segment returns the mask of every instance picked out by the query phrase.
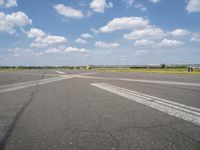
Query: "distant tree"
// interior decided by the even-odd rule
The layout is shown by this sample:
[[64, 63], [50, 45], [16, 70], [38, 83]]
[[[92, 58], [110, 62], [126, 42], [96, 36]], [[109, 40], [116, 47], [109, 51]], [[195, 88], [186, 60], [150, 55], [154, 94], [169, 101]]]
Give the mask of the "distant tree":
[[161, 64], [161, 68], [166, 68], [166, 65], [165, 64]]

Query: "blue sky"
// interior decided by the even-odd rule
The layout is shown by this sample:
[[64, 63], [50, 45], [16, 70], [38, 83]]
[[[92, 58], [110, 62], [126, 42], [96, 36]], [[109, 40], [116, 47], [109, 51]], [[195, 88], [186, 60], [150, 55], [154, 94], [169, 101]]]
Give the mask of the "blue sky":
[[200, 63], [200, 0], [41, 0], [0, 0], [0, 65], [51, 65], [55, 66], [60, 65], [85, 65], [89, 64], [104, 65], [120, 65], [127, 64], [131, 65], [138, 64], [159, 64], [163, 63], [170, 64], [184, 63], [182, 64]]

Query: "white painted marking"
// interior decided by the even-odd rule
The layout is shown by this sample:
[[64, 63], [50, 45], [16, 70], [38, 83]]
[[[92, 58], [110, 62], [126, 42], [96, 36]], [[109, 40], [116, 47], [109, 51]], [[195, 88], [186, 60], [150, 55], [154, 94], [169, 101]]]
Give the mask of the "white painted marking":
[[187, 121], [191, 122], [200, 126], [200, 109], [198, 108], [193, 107], [178, 103], [163, 99], [148, 95], [134, 91], [129, 90], [124, 88], [122, 88], [108, 84], [104, 83], [93, 83], [90, 85], [92, 85], [105, 90], [113, 93], [119, 95], [128, 99], [144, 105], [150, 107], [168, 114], [182, 119]]
[[162, 102], [168, 103], [174, 105], [176, 105], [187, 108], [187, 109], [191, 109], [197, 111], [199, 111], [200, 113], [200, 109], [198, 108], [193, 107], [185, 105], [171, 101], [164, 99], [152, 96], [145, 94], [130, 90], [122, 88], [108, 84], [104, 83], [105, 84], [109, 86], [111, 86], [115, 88], [120, 88], [118, 89], [123, 90], [130, 93], [134, 95], [135, 94], [140, 97], [144, 98], [148, 100], [152, 100], [153, 101], [158, 100]]
[[169, 81], [162, 81], [148, 80], [144, 80], [132, 79], [128, 79], [120, 78], [117, 80], [127, 81], [138, 82], [147, 83], [162, 84], [176, 85], [191, 86], [200, 86], [200, 84], [198, 83], [184, 82]]
[[[35, 73], [31, 72], [33, 73], [29, 72], [12, 72], [12, 74], [18, 74], [31, 75], [39, 75], [40, 76], [44, 74], [42, 73], [36, 73], [38, 72]], [[57, 74], [51, 74], [45, 73], [45, 76], [60, 76]], [[6, 72], [5, 73], [6, 75]]]
[[[3, 93], [17, 90], [26, 88], [31, 87], [38, 85], [41, 85], [50, 83], [58, 81], [63, 80], [74, 77], [72, 76], [68, 76], [64, 77], [59, 77], [47, 79], [39, 80], [28, 82], [21, 83], [17, 84], [10, 85], [6, 85], [7, 87], [8, 88], [0, 90], [0, 93]], [[5, 88], [5, 86], [3, 87]]]
[[90, 72], [88, 73], [84, 73], [76, 74], [75, 73], [76, 77], [83, 77], [81, 76], [85, 77], [83, 76], [88, 75], [96, 74], [96, 72]]
[[108, 80], [112, 80], [127, 81], [136, 82], [147, 83], [162, 84], [175, 85], [190, 86], [195, 86], [200, 87], [200, 83], [183, 82], [169, 81], [164, 81], [148, 80], [133, 79], [119, 78], [110, 78], [100, 77], [84, 76], [80, 76], [82, 75], [76, 77], [83, 78], [95, 79]]
[[56, 70], [55, 72], [56, 72], [60, 74], [67, 74], [64, 72]]
[[41, 85], [50, 83], [58, 81], [67, 79], [77, 77], [75, 76], [84, 75], [94, 74], [94, 72], [90, 72], [92, 73], [82, 73], [78, 74], [64, 75], [57, 77], [55, 77], [44, 79], [34, 81], [30, 81], [26, 82], [13, 84], [5, 85], [0, 86], [0, 93], [3, 93], [17, 90], [26, 88], [31, 87], [38, 85]]

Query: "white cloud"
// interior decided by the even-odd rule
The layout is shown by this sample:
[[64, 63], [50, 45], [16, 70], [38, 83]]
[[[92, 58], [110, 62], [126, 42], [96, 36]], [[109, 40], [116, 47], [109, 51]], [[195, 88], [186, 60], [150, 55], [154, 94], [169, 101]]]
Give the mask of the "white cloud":
[[189, 0], [188, 5], [187, 3], [186, 9], [189, 13], [196, 12], [200, 12], [200, 0]]
[[46, 50], [43, 54], [55, 54], [62, 53], [62, 50], [58, 48], [50, 48]]
[[89, 41], [86, 41], [91, 38], [92, 38], [94, 37], [90, 34], [88, 33], [85, 33], [81, 34], [80, 38], [77, 38], [75, 42], [81, 44], [85, 44]]
[[200, 34], [194, 33], [192, 36], [191, 41], [200, 42]]
[[0, 0], [0, 6], [3, 6], [4, 4], [4, 0]]
[[121, 0], [127, 4], [127, 8], [131, 7], [134, 3], [134, 6], [135, 8], [140, 10], [141, 11], [146, 11], [147, 10], [143, 4], [136, 2], [136, 0]]
[[126, 39], [131, 40], [146, 39], [158, 39], [164, 37], [166, 34], [162, 29], [154, 27], [150, 27], [142, 30], [137, 30], [130, 33], [129, 34], [125, 34], [124, 37]]
[[39, 29], [35, 28], [31, 28], [30, 31], [27, 32], [27, 36], [30, 38], [40, 38], [45, 36], [46, 34], [42, 31]]
[[125, 3], [126, 1], [127, 7], [131, 7], [135, 1], [136, 0], [123, 0]]
[[49, 35], [47, 36], [46, 36], [42, 38], [36, 38], [34, 42], [34, 43], [31, 44], [31, 47], [41, 48], [43, 47], [47, 47], [51, 45], [63, 44], [67, 42], [66, 38], [61, 36], [55, 36]]
[[162, 47], [178, 47], [183, 45], [184, 43], [182, 41], [172, 40], [167, 39], [163, 39], [160, 43], [159, 45]]
[[87, 42], [85, 39], [79, 38], [78, 39], [77, 38], [75, 42], [81, 44], [86, 44]]
[[134, 44], [136, 46], [147, 46], [151, 45], [151, 46], [155, 45], [155, 42], [151, 40], [145, 39], [141, 39], [143, 40], [136, 40]]
[[84, 48], [69, 47], [59, 47], [61, 48], [57, 47], [59, 48], [50, 48], [45, 51], [44, 54], [54, 54], [63, 53], [61, 54], [70, 53], [86, 53], [90, 52], [90, 51]]
[[124, 17], [120, 18], [115, 18], [109, 22], [108, 23], [106, 26], [99, 28], [100, 32], [105, 32], [103, 33], [112, 32], [118, 30], [128, 30], [139, 29], [144, 28], [149, 25], [149, 20], [145, 18], [141, 17]]
[[150, 0], [150, 2], [155, 3], [159, 2], [161, 0]]
[[26, 55], [31, 55], [31, 57], [34, 53], [35, 54], [32, 50], [28, 49], [20, 48], [17, 47], [17, 48], [7, 50], [11, 53], [11, 55], [18, 57]]
[[0, 7], [4, 7], [8, 8], [15, 7], [18, 5], [17, 2], [17, 0], [0, 0]]
[[88, 33], [84, 33], [80, 36], [85, 39], [93, 38], [94, 37], [90, 34]]
[[147, 50], [139, 50], [135, 52], [136, 57], [137, 56], [140, 56], [148, 52]]
[[47, 47], [51, 45], [63, 44], [67, 42], [67, 39], [65, 37], [61, 36], [53, 35], [49, 35], [45, 33], [41, 30], [36, 28], [31, 28], [29, 32], [28, 30], [26, 33], [29, 38], [34, 38], [34, 43], [30, 43], [32, 44], [29, 46], [38, 48]]
[[17, 28], [20, 28], [25, 26], [29, 24], [32, 24], [32, 20], [24, 13], [20, 11], [18, 12], [17, 12], [10, 14], [5, 14], [4, 12], [0, 12], [0, 32], [6, 32], [10, 34], [14, 34], [15, 33]]
[[78, 18], [79, 19], [84, 17], [84, 13], [83, 15], [82, 11], [78, 10], [68, 6], [66, 6], [62, 4], [56, 4], [58, 5], [54, 5], [54, 9], [61, 15], [66, 16], [64, 17], [74, 18]]
[[98, 34], [99, 32], [100, 31], [94, 28], [91, 28], [90, 31], [94, 34]]
[[119, 47], [119, 43], [108, 43], [100, 41], [97, 41], [95, 44], [96, 47], [107, 48], [115, 48]]
[[84, 48], [68, 47], [63, 50], [66, 52], [82, 52], [80, 53], [86, 52], [90, 52], [90, 51]]
[[93, 15], [93, 12], [87, 10], [86, 12], [86, 16], [89, 17]]
[[173, 31], [172, 30], [171, 35], [176, 36], [185, 36], [191, 33], [190, 32], [190, 31], [183, 29], [177, 29]]
[[144, 5], [140, 4], [142, 3], [138, 3], [133, 6], [141, 11], [147, 11], [147, 10]]
[[107, 0], [92, 0], [91, 4], [90, 2], [90, 7], [94, 12], [103, 13], [104, 13], [105, 8], [112, 8], [113, 7], [113, 3], [109, 2], [108, 4], [106, 1]]
[[56, 44], [65, 43], [67, 41], [65, 37], [53, 35], [54, 36], [51, 35], [49, 35], [43, 38], [37, 38], [35, 41], [35, 42], [47, 44]]

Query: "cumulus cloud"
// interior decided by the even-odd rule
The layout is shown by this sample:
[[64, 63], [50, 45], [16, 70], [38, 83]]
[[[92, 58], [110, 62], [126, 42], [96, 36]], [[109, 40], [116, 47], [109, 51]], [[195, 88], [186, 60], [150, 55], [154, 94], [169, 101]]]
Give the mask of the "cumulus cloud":
[[151, 46], [155, 45], [155, 42], [151, 40], [145, 39], [141, 39], [143, 40], [136, 40], [134, 44], [136, 46], [147, 46], [151, 45]]
[[153, 40], [146, 39], [142, 39], [140, 40], [136, 40], [134, 44], [136, 46], [148, 46], [156, 48], [160, 48], [161, 47], [166, 48], [164, 47], [170, 48], [179, 47], [183, 45], [184, 43], [181, 41], [169, 39], [164, 39], [158, 42], [153, 41]]
[[177, 29], [173, 31], [172, 30], [171, 35], [176, 36], [185, 36], [191, 33], [189, 32], [191, 31], [189, 31], [185, 29]]
[[[180, 46], [184, 44], [182, 41], [174, 40], [167, 39], [168, 37], [173, 36], [173, 38], [181, 37], [183, 36], [187, 36], [191, 34], [191, 32], [185, 29], [176, 29], [170, 32], [162, 29], [154, 25], [150, 24], [150, 22], [147, 18], [141, 17], [124, 17], [120, 18], [115, 18], [107, 23], [108, 24], [104, 26], [100, 28], [99, 27], [99, 32], [107, 33], [116, 31], [121, 30], [128, 30], [129, 32], [122, 35], [125, 39], [134, 41], [134, 46], [148, 46], [148, 45], [152, 47], [176, 47]], [[193, 36], [193, 40], [192, 38], [191, 41], [194, 41], [198, 39], [197, 36]], [[95, 44], [104, 45], [101, 43], [97, 43]], [[160, 40], [164, 39], [160, 42], [157, 41]]]
[[147, 50], [139, 50], [135, 52], [136, 57], [137, 56], [140, 56], [148, 52]]
[[126, 3], [127, 7], [128, 8], [132, 6], [136, 7], [135, 8], [140, 10], [141, 11], [146, 11], [147, 10], [145, 6], [142, 4], [138, 2], [135, 1], [137, 0], [121, 0]]
[[127, 7], [131, 7], [135, 1], [136, 0], [123, 0], [127, 5]]
[[164, 37], [166, 34], [162, 29], [154, 27], [148, 27], [150, 28], [146, 28], [141, 30], [136, 30], [130, 33], [126, 34], [124, 34], [124, 38], [130, 40], [146, 39], [158, 39]]
[[32, 20], [24, 13], [20, 11], [18, 12], [17, 12], [10, 14], [5, 14], [4, 12], [0, 12], [0, 32], [6, 32], [10, 34], [14, 34], [15, 33], [17, 28], [20, 28], [30, 24], [32, 24]]
[[47, 35], [49, 36], [45, 36], [44, 38], [38, 38], [34, 41], [38, 43], [51, 44], [56, 44], [65, 43], [67, 41], [65, 37], [53, 35]]
[[0, 0], [0, 7], [11, 8], [11, 7], [15, 7], [19, 4], [17, 4], [17, 0]]
[[160, 43], [159, 45], [162, 47], [178, 47], [183, 45], [184, 43], [182, 41], [172, 40], [167, 39], [163, 39]]
[[34, 51], [30, 50], [31, 49], [26, 49], [17, 47], [17, 48], [7, 50], [11, 53], [11, 55], [18, 57], [26, 55], [26, 56], [29, 55], [31, 56], [35, 54]]
[[55, 54], [62, 53], [62, 50], [58, 48], [51, 48], [47, 49], [44, 53], [41, 54]]
[[81, 34], [80, 38], [77, 38], [75, 42], [81, 44], [85, 44], [89, 41], [86, 40], [93, 38], [94, 37], [90, 34], [88, 33], [84, 33], [82, 34]]
[[135, 8], [140, 10], [141, 11], [147, 11], [146, 7], [142, 4], [140, 3], [136, 3], [134, 6]]
[[115, 18], [109, 22], [108, 21], [107, 25], [100, 28], [99, 31], [102, 32], [106, 33], [115, 31], [120, 30], [127, 30], [140, 29], [145, 27], [149, 25], [149, 20], [145, 18], [141, 17], [124, 17], [120, 18]]
[[81, 44], [86, 44], [87, 42], [87, 40], [81, 38], [77, 38], [75, 42]]
[[198, 42], [200, 42], [200, 34], [194, 33], [192, 36], [191, 41]]
[[88, 33], [84, 33], [80, 36], [85, 39], [93, 38], [94, 37], [90, 34]]
[[69, 18], [78, 18], [79, 19], [84, 17], [84, 14], [82, 13], [83, 12], [77, 9], [75, 9], [69, 6], [66, 6], [62, 4], [56, 4], [58, 5], [54, 5], [54, 8], [59, 14]]
[[97, 41], [95, 44], [96, 47], [105, 48], [115, 48], [119, 47], [119, 43], [108, 43], [100, 41]]
[[45, 51], [44, 54], [56, 54], [63, 53], [61, 54], [68, 53], [86, 53], [90, 52], [90, 51], [84, 48], [70, 47], [59, 47], [57, 48], [50, 48]]
[[95, 12], [100, 13], [104, 13], [105, 8], [112, 8], [113, 7], [113, 3], [109, 2], [108, 4], [106, 1], [107, 0], [92, 0], [92, 2], [90, 4], [90, 8]]
[[94, 28], [91, 28], [90, 31], [94, 34], [98, 34], [99, 32], [99, 30]]
[[27, 32], [27, 36], [30, 38], [40, 38], [45, 36], [46, 35], [42, 30], [35, 28], [31, 28], [30, 31]]
[[159, 2], [161, 0], [150, 0], [150, 2], [155, 3]]
[[51, 45], [63, 44], [67, 42], [67, 39], [65, 37], [61, 36], [53, 35], [49, 35], [45, 33], [41, 30], [36, 28], [31, 28], [30, 30], [26, 32], [27, 36], [27, 37], [32, 38], [34, 38], [34, 42], [30, 44], [32, 45], [29, 46], [38, 48], [47, 47]]
[[187, 3], [186, 9], [189, 13], [198, 12], [200, 12], [200, 0], [189, 0], [188, 5]]
[[90, 51], [84, 48], [68, 47], [63, 50], [66, 52], [82, 52], [80, 53], [86, 52], [90, 52]]

